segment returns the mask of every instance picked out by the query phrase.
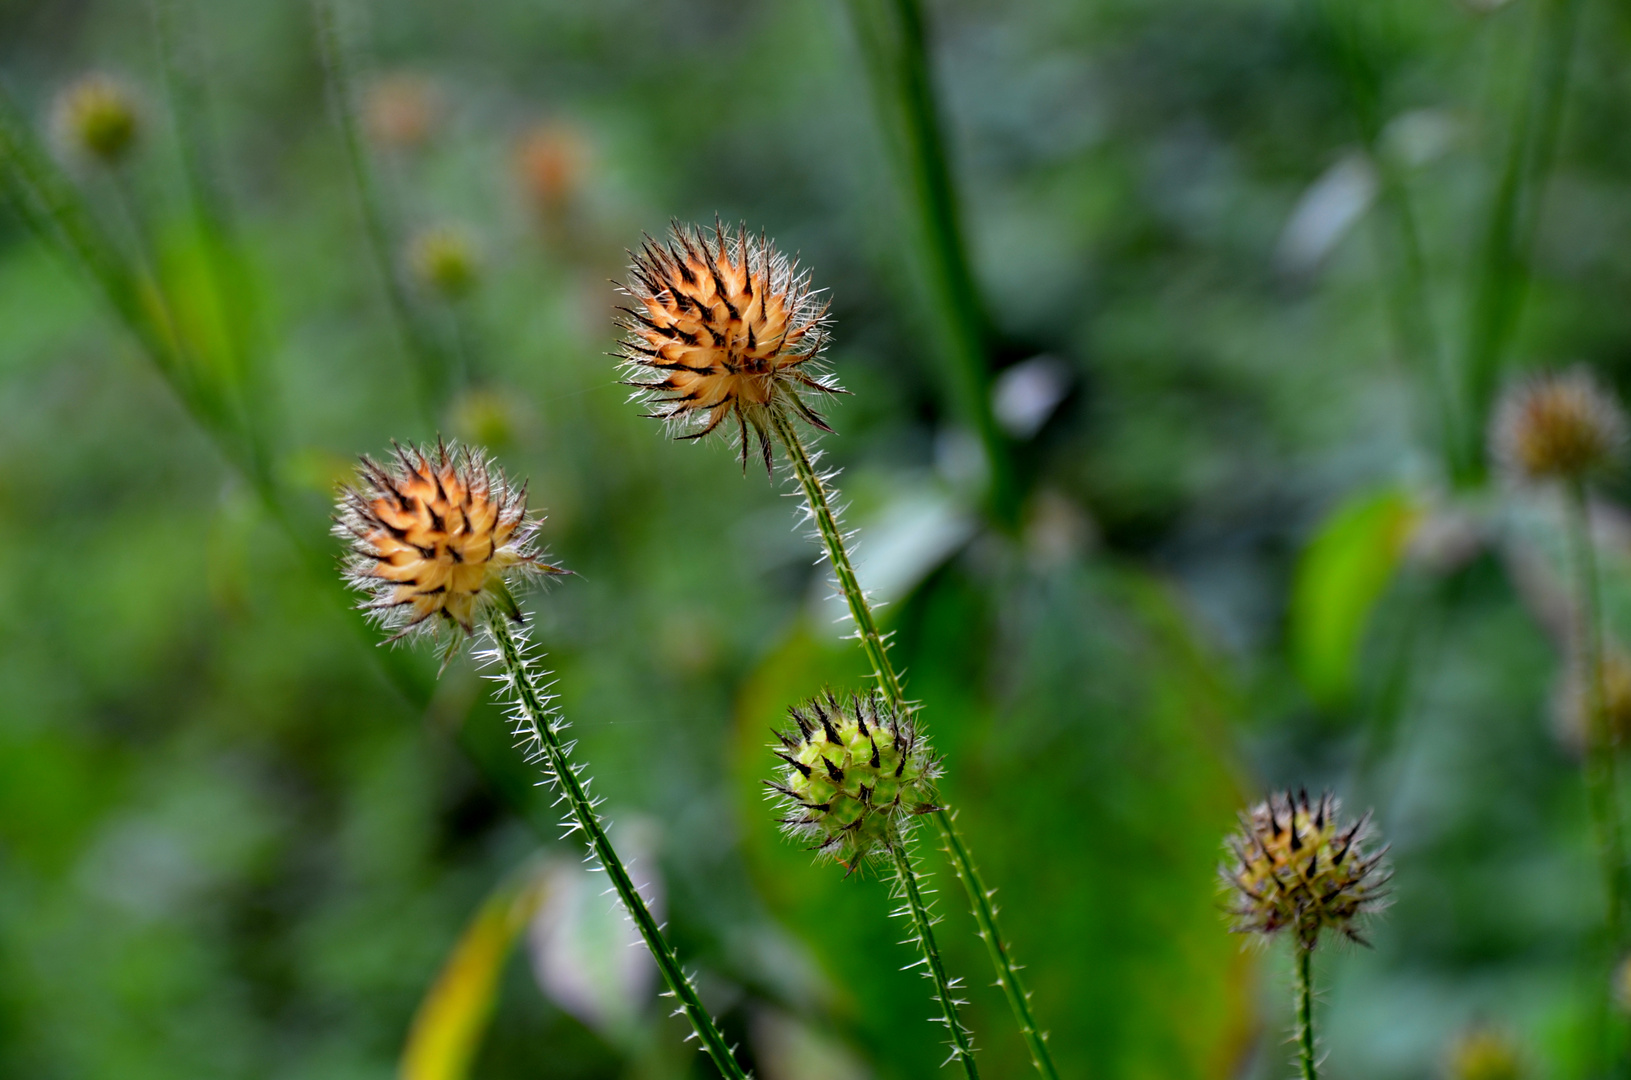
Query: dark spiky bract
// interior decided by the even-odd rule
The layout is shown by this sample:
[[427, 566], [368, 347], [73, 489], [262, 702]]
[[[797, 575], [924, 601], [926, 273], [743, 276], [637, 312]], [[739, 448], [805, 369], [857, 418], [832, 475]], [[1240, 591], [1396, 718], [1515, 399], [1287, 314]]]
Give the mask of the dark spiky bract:
[[679, 439], [701, 438], [724, 427], [738, 435], [744, 467], [754, 435], [768, 468], [770, 463], [769, 411], [781, 408], [822, 430], [830, 430], [811, 401], [842, 391], [819, 367], [825, 340], [827, 305], [811, 287], [809, 275], [764, 237], [718, 224], [711, 230], [675, 223], [666, 243], [647, 237], [632, 260], [624, 290], [634, 303], [623, 308], [619, 324], [627, 332], [619, 347], [625, 378], [652, 417], [666, 421]]
[[1339, 821], [1340, 804], [1329, 792], [1312, 801], [1306, 792], [1287, 792], [1270, 797], [1241, 817], [1241, 830], [1226, 843], [1232, 859], [1221, 871], [1232, 898], [1233, 931], [1271, 936], [1290, 929], [1303, 949], [1313, 949], [1323, 931], [1332, 931], [1364, 945], [1359, 924], [1362, 916], [1381, 909], [1390, 872], [1382, 860], [1385, 850], [1366, 851], [1370, 840], [1369, 815], [1345, 824]]
[[538, 575], [565, 572], [542, 562], [536, 544], [540, 520], [528, 516], [525, 488], [516, 486], [480, 450], [440, 443], [427, 447], [397, 447], [384, 463], [362, 456], [355, 484], [341, 489], [334, 533], [348, 542], [345, 570], [348, 583], [367, 597], [360, 606], [383, 626], [396, 631], [393, 641], [419, 631], [433, 633], [443, 627], [453, 630], [453, 644], [473, 631], [478, 620], [495, 607], [515, 621], [521, 621], [510, 585]]
[[789, 711], [794, 727], [780, 733], [773, 751], [788, 766], [780, 779], [766, 782], [783, 815], [781, 821], [785, 833], [853, 869], [870, 856], [881, 855], [901, 842], [914, 818], [937, 810], [935, 783], [940, 774], [940, 763], [911, 720], [876, 693], [840, 698], [830, 693]]
[[1501, 399], [1491, 430], [1491, 453], [1504, 470], [1518, 479], [1528, 481], [1579, 480], [1617, 465], [1624, 452], [1628, 437], [1626, 416], [1616, 401], [1587, 368], [1576, 367], [1566, 371], [1533, 376], [1511, 387]]

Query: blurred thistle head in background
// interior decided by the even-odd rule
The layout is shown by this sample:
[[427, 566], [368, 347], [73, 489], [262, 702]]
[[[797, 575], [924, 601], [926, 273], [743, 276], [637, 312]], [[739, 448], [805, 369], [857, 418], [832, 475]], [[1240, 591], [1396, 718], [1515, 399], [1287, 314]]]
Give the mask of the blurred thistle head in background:
[[1462, 1032], [1451, 1044], [1445, 1063], [1448, 1080], [1519, 1080], [1525, 1073], [1521, 1050], [1511, 1036], [1499, 1029], [1482, 1024], [1478, 1024]]
[[430, 227], [417, 234], [408, 245], [406, 255], [408, 268], [416, 284], [426, 292], [450, 303], [465, 299], [480, 282], [481, 260], [477, 245], [468, 231], [456, 225], [443, 224]]
[[1579, 481], [1617, 465], [1627, 442], [1627, 421], [1617, 401], [1583, 365], [1565, 371], [1530, 376], [1509, 388], [1498, 405], [1491, 428], [1491, 454], [1499, 466], [1516, 479], [1533, 482]]
[[1620, 646], [1606, 645], [1601, 660], [1598, 693], [1601, 697], [1594, 704], [1584, 663], [1576, 656], [1557, 685], [1553, 697], [1553, 716], [1555, 731], [1564, 748], [1578, 756], [1586, 753], [1593, 724], [1593, 708], [1600, 709], [1599, 717], [1603, 736], [1610, 745], [1621, 745], [1631, 734], [1631, 656]]
[[118, 167], [133, 153], [142, 135], [142, 112], [135, 95], [125, 84], [105, 74], [93, 73], [82, 77], [62, 90], [56, 99], [53, 111], [53, 127], [59, 140], [72, 156], [110, 168]]
[[1385, 850], [1365, 851], [1370, 837], [1369, 814], [1345, 825], [1339, 823], [1340, 805], [1328, 791], [1312, 802], [1306, 792], [1286, 792], [1271, 796], [1241, 817], [1241, 829], [1226, 843], [1233, 860], [1222, 868], [1223, 881], [1232, 895], [1233, 931], [1269, 937], [1289, 928], [1302, 949], [1313, 949], [1323, 931], [1335, 932], [1363, 945], [1359, 919], [1382, 908], [1389, 872], [1382, 860]]
[[810, 404], [810, 398], [843, 392], [820, 368], [828, 307], [803, 271], [762, 235], [754, 238], [742, 224], [734, 233], [717, 223], [712, 231], [676, 223], [666, 244], [647, 238], [632, 259], [625, 291], [634, 301], [618, 321], [627, 334], [618, 347], [627, 382], [636, 388], [636, 398], [650, 408], [649, 416], [666, 421], [679, 439], [701, 439], [733, 419], [745, 469], [752, 429], [769, 470], [771, 453], [768, 430], [773, 412], [784, 411], [826, 431], [831, 430]]
[[334, 533], [350, 545], [344, 565], [348, 583], [367, 597], [360, 606], [384, 627], [396, 630], [392, 642], [419, 631], [431, 633], [444, 626], [453, 630], [450, 648], [474, 630], [476, 621], [496, 611], [518, 622], [522, 617], [509, 587], [520, 580], [567, 571], [542, 563], [536, 544], [540, 520], [528, 516], [525, 486], [517, 487], [478, 450], [439, 443], [432, 447], [395, 448], [391, 461], [383, 464], [362, 456], [355, 485], [341, 489]]
[[435, 82], [425, 76], [413, 73], [397, 73], [379, 77], [365, 92], [362, 104], [362, 116], [365, 129], [375, 144], [386, 150], [411, 151], [423, 147], [435, 133], [444, 112], [441, 92]]
[[914, 817], [938, 810], [934, 783], [941, 771], [939, 761], [909, 718], [875, 692], [841, 699], [830, 693], [789, 710], [794, 728], [777, 733], [779, 742], [772, 750], [788, 767], [783, 777], [766, 783], [781, 812], [784, 833], [823, 854], [830, 854], [853, 871], [866, 857], [882, 854], [901, 842]]
[[558, 221], [565, 213], [579, 187], [585, 167], [587, 155], [582, 135], [575, 127], [559, 121], [537, 123], [525, 131], [517, 141], [514, 154], [515, 171], [528, 204], [547, 222]]

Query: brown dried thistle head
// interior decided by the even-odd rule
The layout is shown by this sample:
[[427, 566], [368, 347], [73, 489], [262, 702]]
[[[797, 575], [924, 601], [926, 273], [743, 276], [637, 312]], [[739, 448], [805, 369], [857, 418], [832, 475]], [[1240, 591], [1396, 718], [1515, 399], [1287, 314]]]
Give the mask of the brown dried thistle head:
[[1221, 869], [1223, 881], [1233, 895], [1233, 931], [1271, 936], [1290, 928], [1302, 948], [1313, 949], [1322, 931], [1338, 932], [1361, 944], [1366, 944], [1356, 925], [1361, 916], [1381, 909], [1390, 872], [1381, 861], [1386, 849], [1368, 854], [1369, 814], [1345, 825], [1338, 823], [1339, 803], [1329, 792], [1312, 802], [1305, 791], [1287, 792], [1268, 798], [1241, 817], [1241, 830], [1226, 843], [1233, 860]]
[[106, 167], [115, 167], [129, 157], [141, 136], [141, 112], [134, 95], [123, 83], [106, 75], [93, 73], [82, 77], [58, 94], [54, 110], [54, 125], [61, 140], [72, 153]]
[[510, 591], [511, 582], [566, 571], [542, 562], [535, 546], [540, 520], [528, 516], [525, 486], [517, 487], [478, 450], [439, 443], [425, 448], [397, 446], [385, 464], [362, 456], [355, 485], [341, 489], [334, 533], [349, 543], [344, 569], [349, 584], [367, 597], [360, 606], [384, 627], [396, 630], [391, 642], [421, 631], [433, 633], [443, 626], [453, 630], [450, 649], [474, 630], [476, 621], [494, 609], [519, 622], [521, 613]]
[[666, 421], [682, 440], [703, 438], [733, 419], [745, 469], [752, 429], [768, 469], [772, 461], [768, 427], [772, 411], [783, 410], [825, 431], [831, 430], [810, 404], [810, 398], [843, 392], [820, 368], [828, 306], [811, 287], [809, 276], [762, 235], [753, 237], [740, 225], [735, 232], [717, 223], [712, 231], [676, 223], [666, 244], [647, 237], [633, 258], [624, 290], [633, 302], [618, 321], [627, 334], [618, 347], [627, 382], [637, 388], [636, 398], [651, 408], [648, 415]]
[[1491, 452], [1497, 463], [1518, 479], [1531, 481], [1580, 480], [1618, 464], [1627, 442], [1627, 421], [1615, 399], [1583, 365], [1564, 372], [1535, 375], [1516, 384], [1505, 393], [1497, 409], [1491, 432]]

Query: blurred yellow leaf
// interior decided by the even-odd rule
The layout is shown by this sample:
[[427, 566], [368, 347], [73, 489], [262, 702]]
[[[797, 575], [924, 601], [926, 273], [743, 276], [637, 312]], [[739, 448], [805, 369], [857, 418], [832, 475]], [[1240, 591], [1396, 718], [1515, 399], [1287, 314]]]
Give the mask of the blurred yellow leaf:
[[461, 1080], [467, 1075], [495, 1006], [499, 978], [516, 939], [543, 900], [546, 892], [542, 875], [534, 870], [504, 881], [484, 901], [454, 947], [415, 1015], [399, 1065], [400, 1080]]
[[1416, 499], [1402, 488], [1363, 491], [1340, 503], [1322, 524], [1302, 554], [1293, 581], [1288, 632], [1292, 664], [1310, 694], [1320, 705], [1338, 706], [1355, 691], [1357, 658], [1372, 610], [1394, 576], [1422, 511]]

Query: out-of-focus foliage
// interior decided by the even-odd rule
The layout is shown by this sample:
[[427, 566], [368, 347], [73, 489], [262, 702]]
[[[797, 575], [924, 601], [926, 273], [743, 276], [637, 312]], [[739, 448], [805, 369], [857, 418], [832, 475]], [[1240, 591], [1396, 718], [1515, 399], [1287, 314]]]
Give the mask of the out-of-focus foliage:
[[[356, 454], [442, 433], [486, 443], [547, 511], [546, 543], [576, 575], [525, 599], [608, 814], [641, 834], [676, 945], [741, 1054], [767, 1079], [933, 1076], [946, 1051], [882, 881], [819, 864], [778, 838], [761, 786], [786, 705], [865, 678], [784, 487], [714, 445], [674, 445], [627, 403], [608, 353], [625, 249], [670, 219], [745, 221], [800, 255], [834, 302], [833, 368], [845, 386], [824, 439], [913, 695], [1065, 1076], [1276, 1077], [1287, 1070], [1284, 960], [1225, 933], [1215, 873], [1233, 813], [1271, 788], [1332, 786], [1354, 812], [1371, 805], [1393, 846], [1395, 904], [1361, 949], [1318, 957], [1329, 1077], [1433, 1077], [1474, 1021], [1507, 1031], [1541, 1075], [1577, 1076], [1593, 1011], [1584, 954], [1601, 913], [1575, 752], [1550, 715], [1567, 612], [1565, 551], [1550, 499], [1447, 482], [1432, 371], [1461, 378], [1499, 177], [1520, 118], [1532, 115], [1537, 24], [1570, 0], [927, 1], [933, 67], [976, 280], [983, 294], [1022, 506], [1017, 530], [983, 524], [977, 444], [964, 429], [902, 234], [902, 202], [844, 4], [508, 0], [473, 5], [356, 0], [339, 8], [395, 272], [454, 388], [430, 401], [380, 283], [329, 104], [309, 4], [160, 2], [197, 77], [173, 109], [146, 3], [0, 1], [0, 82], [48, 141], [54, 94], [86, 70], [109, 71], [137, 93], [146, 129], [121, 179], [62, 157], [116, 244], [153, 251], [185, 350], [231, 393], [210, 407], [255, 412], [289, 503], [279, 521], [72, 267], [0, 215], [0, 1076], [377, 1078], [397, 1068], [414, 1016], [495, 886], [539, 858], [558, 868], [580, 856], [468, 663], [454, 662], [425, 706], [436, 657], [377, 651], [336, 606], [326, 535], [329, 494]], [[1624, 388], [1631, 349], [1631, 171], [1626, 12], [1581, 2], [1556, 151], [1540, 190], [1507, 368], [1580, 360]], [[642, 975], [595, 980], [592, 1008], [536, 955], [588, 907], [546, 903], [492, 976], [495, 1006], [469, 1076], [710, 1076]], [[1028, 1064], [946, 862], [926, 849], [948, 964], [968, 982], [969, 1016], [988, 1076], [1023, 1076]], [[1604, 485], [1598, 520], [1610, 626], [1631, 643], [1631, 555], [1623, 476]], [[414, 292], [410, 238], [441, 227], [470, 239], [480, 270], [452, 296]], [[1415, 214], [1428, 335], [1399, 332], [1397, 191]], [[181, 130], [209, 132], [213, 159], [191, 174]], [[197, 228], [200, 175], [230, 228]]]

